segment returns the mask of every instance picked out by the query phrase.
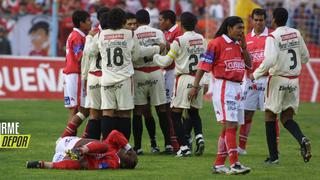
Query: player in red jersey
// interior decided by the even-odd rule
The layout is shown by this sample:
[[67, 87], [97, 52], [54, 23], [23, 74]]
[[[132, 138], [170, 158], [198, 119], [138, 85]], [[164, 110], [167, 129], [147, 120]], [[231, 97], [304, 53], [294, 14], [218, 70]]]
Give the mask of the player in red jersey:
[[[238, 124], [243, 124], [244, 118], [244, 111], [241, 100], [242, 92], [241, 84], [246, 67], [251, 69], [251, 59], [246, 46], [246, 42], [244, 36], [244, 25], [242, 19], [236, 16], [232, 16], [225, 19], [216, 34], [214, 39], [209, 42], [207, 52], [203, 55], [199, 64], [194, 83], [189, 93], [189, 98], [194, 99], [200, 89], [199, 83], [204, 73], [211, 71], [214, 78], [213, 82], [214, 92], [212, 99], [217, 121], [222, 124], [222, 130], [218, 142], [218, 150], [217, 157], [212, 170], [213, 173], [229, 174], [244, 174], [250, 172], [250, 168], [241, 165], [238, 158], [236, 139], [237, 128]], [[229, 156], [230, 165], [230, 169], [225, 166], [226, 157]]]
[[84, 108], [84, 104], [85, 92], [84, 83], [82, 83], [80, 75], [81, 71], [81, 60], [83, 52], [85, 41], [85, 36], [89, 31], [91, 27], [91, 23], [90, 16], [87, 11], [78, 10], [73, 13], [72, 18], [74, 25], [74, 29], [70, 34], [67, 40], [66, 51], [66, 65], [63, 71], [64, 79], [64, 93], [65, 107], [70, 109], [68, 124], [66, 129], [60, 137], [68, 136], [76, 134], [76, 129], [88, 115], [89, 113], [88, 109]]
[[[171, 144], [173, 147], [169, 146], [171, 145], [166, 145], [166, 148], [165, 152], [172, 152], [172, 148], [176, 151], [178, 151], [180, 147], [178, 143], [177, 138], [175, 135], [173, 127], [172, 120], [170, 112], [170, 108], [171, 98], [173, 94], [173, 89], [175, 76], [174, 71], [174, 63], [171, 64], [171, 65], [166, 68], [165, 67], [164, 75], [165, 79], [166, 95], [167, 100], [166, 107], [169, 127], [169, 131], [171, 138]], [[179, 36], [183, 34], [182, 30], [176, 23], [176, 16], [174, 12], [170, 10], [165, 10], [161, 12], [160, 11], [159, 21], [160, 25], [160, 29], [165, 32], [165, 38], [167, 42], [167, 50], [171, 49], [170, 48], [170, 44]]]
[[26, 165], [27, 168], [56, 169], [67, 169], [71, 170], [86, 169], [92, 170], [107, 169], [120, 169], [118, 168], [134, 169], [138, 161], [137, 156], [126, 139], [123, 134], [115, 130], [113, 130], [103, 142], [97, 140], [80, 138], [73, 136], [68, 136], [61, 139], [56, 146], [55, 154], [53, 158], [52, 162], [38, 161], [28, 161]]
[[[265, 9], [253, 9], [252, 14], [253, 28], [251, 32], [246, 35], [247, 48], [249, 52], [252, 59], [252, 69], [246, 69], [246, 75], [244, 93], [245, 124], [240, 126], [239, 137], [239, 142], [238, 153], [243, 155], [247, 154], [246, 149], [246, 145], [248, 136], [251, 128], [252, 120], [254, 113], [257, 109], [264, 111], [264, 98], [265, 88], [267, 84], [268, 79], [268, 75], [264, 76], [258, 80], [253, 80], [252, 74], [256, 68], [258, 68], [264, 59], [264, 50], [266, 38], [269, 36], [267, 35], [273, 31], [266, 27], [266, 21], [267, 15]], [[277, 122], [277, 139], [279, 139], [279, 127]]]

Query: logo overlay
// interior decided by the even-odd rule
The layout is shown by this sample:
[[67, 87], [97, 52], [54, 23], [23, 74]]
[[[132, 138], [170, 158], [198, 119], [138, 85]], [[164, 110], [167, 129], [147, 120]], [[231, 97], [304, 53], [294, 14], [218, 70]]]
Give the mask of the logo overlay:
[[30, 141], [31, 135], [25, 135], [19, 134], [18, 130], [19, 128], [19, 122], [0, 122], [0, 148], [28, 148], [29, 143]]

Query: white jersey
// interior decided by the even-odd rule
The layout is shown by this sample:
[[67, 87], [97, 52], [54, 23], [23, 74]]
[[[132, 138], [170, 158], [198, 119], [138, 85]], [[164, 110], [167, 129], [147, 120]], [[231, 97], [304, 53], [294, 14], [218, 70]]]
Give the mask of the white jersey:
[[100, 53], [96, 54], [93, 55], [88, 53], [91, 48], [92, 50], [92, 46], [97, 42], [100, 32], [93, 37], [91, 35], [87, 35], [86, 38], [81, 64], [81, 78], [85, 80], [87, 80], [88, 74], [90, 72], [96, 72], [101, 71], [101, 57]]
[[[138, 41], [140, 46], [144, 46], [148, 47], [149, 46], [158, 45], [161, 43], [165, 44], [165, 40], [164, 33], [158, 29], [150, 27], [151, 26], [145, 25], [141, 25], [143, 26], [139, 26], [134, 32], [135, 39], [136, 37]], [[143, 57], [140, 57], [136, 60], [133, 62], [134, 68], [147, 67], [152, 67], [157, 66], [153, 61], [153, 57], [151, 56], [147, 57], [147, 56]]]
[[200, 55], [204, 53], [206, 50], [206, 46], [207, 48], [206, 42], [202, 35], [199, 34], [193, 31], [188, 31], [183, 34], [183, 35], [178, 37], [174, 40], [170, 46], [170, 50], [166, 56], [154, 55], [154, 62], [160, 66], [163, 67], [169, 66], [174, 59], [175, 61], [175, 70], [177, 75], [182, 74], [192, 74], [196, 72], [197, 70], [197, 65], [199, 61], [200, 57]]
[[89, 50], [91, 54], [97, 54], [99, 51], [101, 55], [101, 62], [102, 74], [101, 85], [104, 86], [114, 85], [114, 84], [130, 78], [134, 73], [132, 61], [132, 56], [134, 60], [135, 59], [140, 56], [150, 56], [154, 54], [159, 52], [160, 49], [159, 46], [154, 46], [147, 48], [141, 48], [138, 44], [137, 40], [133, 36], [133, 32], [129, 30], [125, 29], [121, 29], [115, 30], [108, 29], [101, 31], [98, 37], [97, 43], [94, 43], [90, 50]]
[[259, 78], [268, 72], [272, 76], [299, 76], [301, 69], [301, 63], [307, 63], [309, 59], [309, 53], [305, 43], [299, 31], [295, 29], [284, 26], [283, 27], [279, 27], [269, 35], [269, 36], [266, 40], [265, 50], [264, 53], [265, 59], [259, 67], [253, 74], [255, 79]]

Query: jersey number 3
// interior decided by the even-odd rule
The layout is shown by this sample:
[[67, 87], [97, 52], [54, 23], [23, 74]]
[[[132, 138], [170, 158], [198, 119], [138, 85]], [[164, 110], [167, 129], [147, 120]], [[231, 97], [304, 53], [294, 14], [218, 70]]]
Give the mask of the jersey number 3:
[[292, 54], [292, 57], [289, 59], [294, 62], [293, 63], [290, 67], [289, 66], [290, 70], [291, 70], [296, 68], [297, 64], [296, 52], [292, 49], [290, 49], [289, 48], [288, 53]]
[[123, 52], [121, 48], [118, 47], [113, 50], [113, 55], [111, 58], [111, 49], [109, 48], [106, 49], [107, 53], [107, 67], [112, 67], [113, 65], [118, 66], [119, 66], [123, 65], [124, 61]]

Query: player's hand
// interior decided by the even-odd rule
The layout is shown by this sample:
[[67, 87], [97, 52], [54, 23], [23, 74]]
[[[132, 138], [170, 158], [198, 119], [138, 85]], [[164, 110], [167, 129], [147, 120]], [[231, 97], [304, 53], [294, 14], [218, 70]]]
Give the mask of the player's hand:
[[243, 50], [247, 48], [247, 46], [244, 33], [242, 33], [239, 37], [240, 45]]
[[254, 81], [255, 80], [253, 74], [254, 73], [250, 73], [248, 76], [250, 80]]
[[188, 94], [188, 97], [189, 101], [190, 101], [196, 98], [198, 94], [198, 91], [200, 87], [197, 87], [193, 86], [190, 90]]
[[167, 46], [163, 43], [160, 43], [159, 45], [160, 49], [160, 53], [161, 55], [164, 51], [165, 53], [166, 47]]

